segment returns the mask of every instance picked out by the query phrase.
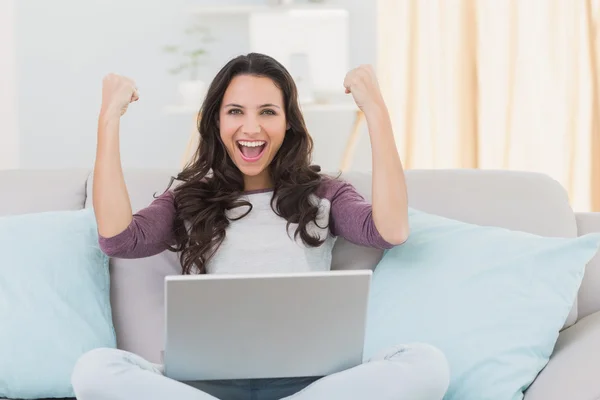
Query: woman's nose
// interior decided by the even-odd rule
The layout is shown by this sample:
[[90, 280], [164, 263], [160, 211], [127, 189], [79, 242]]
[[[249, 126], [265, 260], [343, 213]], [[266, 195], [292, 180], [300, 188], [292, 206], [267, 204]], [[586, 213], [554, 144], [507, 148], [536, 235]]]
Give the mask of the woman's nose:
[[260, 133], [261, 129], [260, 124], [259, 124], [257, 119], [253, 117], [249, 117], [244, 120], [242, 128], [243, 133], [248, 134], [256, 134]]

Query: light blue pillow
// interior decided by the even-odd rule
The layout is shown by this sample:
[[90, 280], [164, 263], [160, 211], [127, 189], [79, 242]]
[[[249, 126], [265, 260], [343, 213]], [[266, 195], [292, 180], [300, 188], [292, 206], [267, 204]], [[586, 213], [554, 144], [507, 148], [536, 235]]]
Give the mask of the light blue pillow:
[[369, 358], [381, 349], [400, 343], [427, 342], [441, 349], [448, 359], [451, 371], [451, 382], [445, 400], [507, 400], [522, 399], [524, 391], [548, 362], [559, 333], [575, 300], [587, 262], [595, 255], [600, 245], [600, 234], [591, 234], [577, 238], [550, 238], [493, 227], [483, 227], [452, 220], [410, 209], [411, 234], [407, 242], [386, 252], [373, 274], [364, 358]]
[[112, 321], [109, 294], [109, 284], [108, 257], [99, 250], [95, 220], [92, 209], [75, 211], [51, 212], [4, 217], [0, 219], [0, 397], [27, 399], [53, 397], [74, 397], [70, 380], [74, 364], [83, 353], [98, 347], [116, 347], [116, 338]]

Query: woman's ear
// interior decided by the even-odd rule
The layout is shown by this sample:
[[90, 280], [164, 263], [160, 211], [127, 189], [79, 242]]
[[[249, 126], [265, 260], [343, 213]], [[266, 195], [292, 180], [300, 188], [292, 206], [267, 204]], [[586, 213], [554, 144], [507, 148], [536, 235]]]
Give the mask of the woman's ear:
[[290, 124], [288, 122], [286, 125], [286, 130], [290, 130], [291, 128]]

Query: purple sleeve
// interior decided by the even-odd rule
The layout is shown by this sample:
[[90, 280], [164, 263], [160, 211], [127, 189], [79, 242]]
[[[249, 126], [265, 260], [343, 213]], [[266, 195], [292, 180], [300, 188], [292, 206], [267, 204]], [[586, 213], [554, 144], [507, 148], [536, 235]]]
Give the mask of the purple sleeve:
[[380, 249], [389, 249], [394, 246], [389, 243], [381, 236], [374, 223], [372, 212], [372, 205], [365, 200], [363, 196], [359, 194], [351, 184], [338, 180], [329, 178], [325, 178], [319, 190], [320, 197], [328, 199], [331, 204], [330, 219], [329, 224], [332, 235], [342, 237], [355, 244]]
[[107, 237], [99, 235], [99, 244], [102, 251], [109, 256], [119, 258], [142, 258], [151, 256], [163, 252], [173, 240], [173, 223], [175, 215], [174, 197], [172, 191], [167, 191], [157, 198], [148, 206], [133, 215], [133, 219], [129, 226], [123, 231], [115, 236]]

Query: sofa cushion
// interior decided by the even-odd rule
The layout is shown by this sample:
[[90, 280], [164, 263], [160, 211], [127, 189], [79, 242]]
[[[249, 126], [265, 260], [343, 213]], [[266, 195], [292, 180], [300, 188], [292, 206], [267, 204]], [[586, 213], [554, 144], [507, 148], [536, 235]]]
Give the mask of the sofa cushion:
[[63, 170], [8, 170], [0, 171], [0, 187], [7, 191], [0, 198], [0, 216], [49, 211], [75, 210], [83, 208], [86, 194], [86, 180], [90, 171], [85, 169], [67, 169]]
[[406, 244], [387, 251], [373, 274], [365, 352], [367, 357], [396, 344], [423, 341], [438, 347], [447, 355], [452, 378], [446, 400], [517, 399], [546, 364], [580, 286], [586, 264], [598, 251], [600, 244], [600, 233], [572, 238], [545, 237], [503, 228], [479, 226], [411, 210], [410, 219], [412, 233]]
[[116, 341], [112, 321], [109, 294], [108, 258], [99, 248], [97, 230], [94, 215], [91, 210], [76, 210], [25, 214], [21, 215], [0, 217], [0, 251], [2, 258], [0, 265], [0, 320], [2, 324], [0, 337], [0, 396], [19, 398], [63, 397], [73, 395], [70, 378], [75, 362], [86, 352], [99, 347], [116, 347]]

